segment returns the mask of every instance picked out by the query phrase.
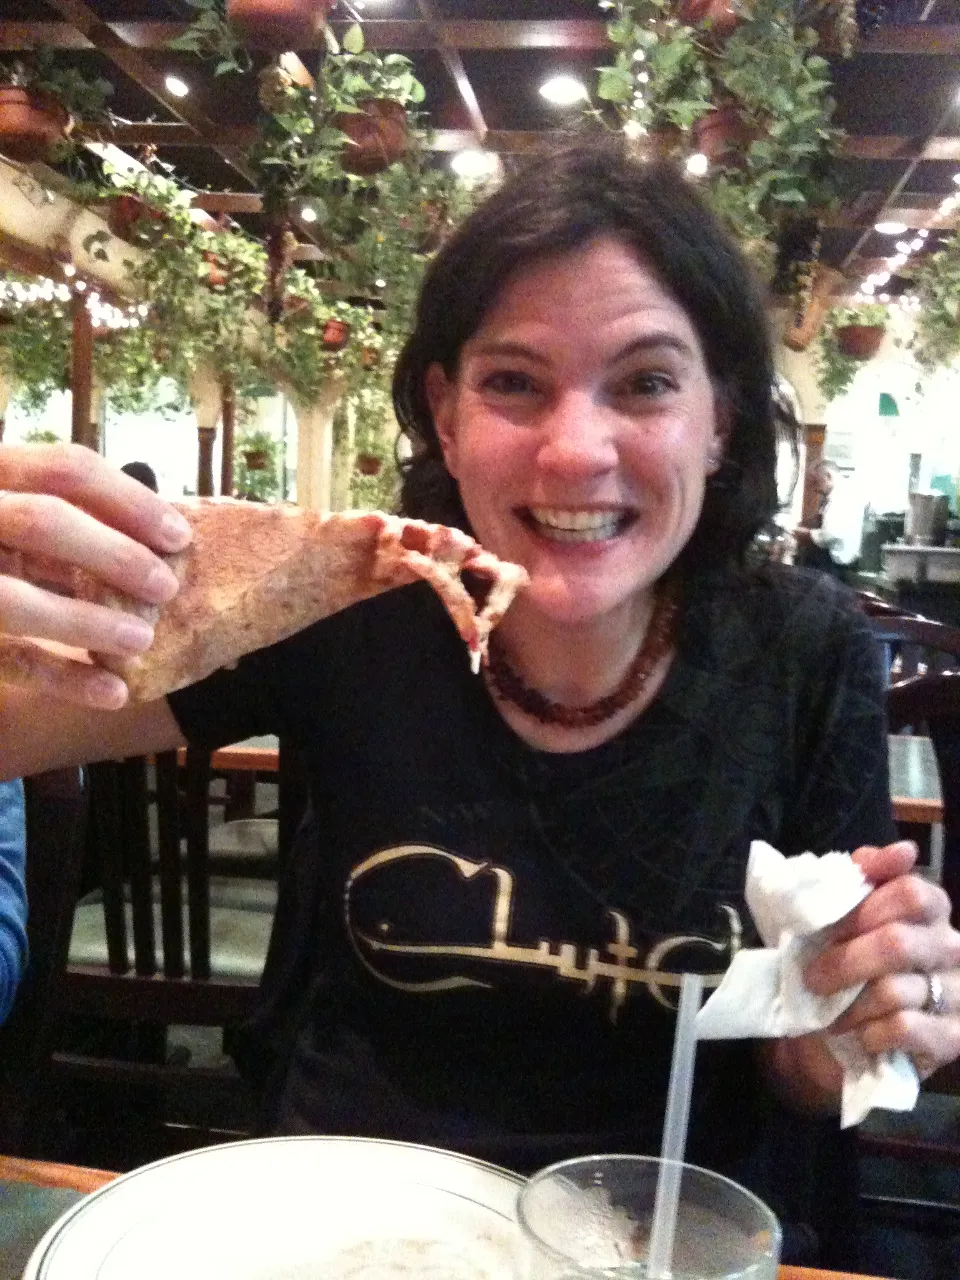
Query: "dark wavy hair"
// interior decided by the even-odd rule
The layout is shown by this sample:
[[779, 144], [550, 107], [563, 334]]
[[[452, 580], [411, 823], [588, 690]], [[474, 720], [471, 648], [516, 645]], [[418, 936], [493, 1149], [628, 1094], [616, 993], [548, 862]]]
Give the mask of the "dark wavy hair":
[[539, 260], [575, 249], [601, 236], [614, 237], [633, 249], [641, 261], [654, 270], [685, 311], [698, 334], [721, 409], [730, 418], [722, 468], [708, 482], [702, 514], [682, 558], [691, 569], [739, 561], [754, 536], [776, 511], [776, 430], [772, 406], [773, 363], [760, 289], [734, 243], [686, 180], [673, 166], [633, 159], [620, 135], [598, 134], [541, 155], [511, 177], [465, 221], [430, 264], [421, 290], [414, 330], [399, 356], [393, 379], [393, 400], [398, 421], [412, 451], [402, 462], [401, 514], [469, 528], [457, 484], [446, 468], [425, 391], [426, 370], [437, 361], [451, 379], [455, 377], [461, 351], [508, 280], [521, 269]]

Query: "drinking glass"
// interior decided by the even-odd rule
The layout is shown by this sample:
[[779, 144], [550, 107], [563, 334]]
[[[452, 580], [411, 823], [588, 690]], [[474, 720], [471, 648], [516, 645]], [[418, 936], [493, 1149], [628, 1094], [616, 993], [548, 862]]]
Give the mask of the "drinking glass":
[[[518, 1215], [525, 1246], [528, 1280], [648, 1280], [647, 1254], [661, 1160], [650, 1156], [600, 1155], [565, 1161], [539, 1172], [522, 1188], [518, 1201]], [[729, 1179], [693, 1165], [681, 1165], [679, 1204], [671, 1270], [660, 1274], [678, 1280], [776, 1280], [782, 1235], [776, 1217], [755, 1195]]]

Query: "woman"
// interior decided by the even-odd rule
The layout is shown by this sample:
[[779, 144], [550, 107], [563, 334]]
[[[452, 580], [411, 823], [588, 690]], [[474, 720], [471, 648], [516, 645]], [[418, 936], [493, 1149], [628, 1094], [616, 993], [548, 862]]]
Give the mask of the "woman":
[[[525, 1169], [583, 1150], [658, 1148], [678, 970], [721, 971], [751, 929], [742, 894], [748, 842], [764, 836], [788, 853], [849, 847], [877, 887], [807, 973], [818, 992], [867, 984], [842, 1023], [872, 1052], [902, 1047], [930, 1070], [960, 1052], [960, 945], [943, 892], [911, 874], [913, 846], [892, 843], [880, 674], [868, 629], [835, 585], [777, 569], [740, 571], [742, 552], [775, 508], [771, 357], [760, 303], [737, 253], [689, 188], [672, 170], [630, 162], [617, 142], [592, 139], [509, 181], [439, 253], [394, 379], [397, 415], [414, 448], [404, 476], [404, 513], [463, 524], [495, 553], [524, 564], [532, 581], [498, 630], [489, 670], [472, 678], [460, 643], [430, 590], [415, 585], [365, 602], [160, 703], [129, 707], [117, 678], [65, 663], [52, 690], [11, 694], [0, 712], [0, 763], [7, 772], [279, 731], [302, 748], [310, 773], [325, 926], [323, 966], [283, 1089], [278, 1123], [284, 1130], [369, 1133], [451, 1146]], [[155, 553], [179, 548], [186, 537], [168, 506], [81, 450], [17, 450], [0, 456], [0, 541], [35, 556], [80, 564], [142, 599], [167, 600], [175, 585]], [[841, 1075], [820, 1035], [790, 1041], [702, 1046], [690, 1155], [757, 1183], [758, 1136], [778, 1096], [812, 1112], [836, 1110]], [[150, 643], [143, 624], [9, 580], [0, 582], [1, 628], [122, 653]]]

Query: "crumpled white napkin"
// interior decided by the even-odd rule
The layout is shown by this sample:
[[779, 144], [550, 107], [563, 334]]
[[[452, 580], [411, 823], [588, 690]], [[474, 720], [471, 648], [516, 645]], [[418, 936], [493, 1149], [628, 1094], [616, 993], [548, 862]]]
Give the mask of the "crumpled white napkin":
[[[848, 854], [832, 852], [818, 857], [810, 852], [787, 859], [763, 840], [751, 844], [744, 895], [765, 948], [741, 950], [734, 958], [721, 983], [697, 1014], [698, 1039], [719, 1039], [793, 1037], [826, 1028], [841, 1015], [862, 991], [862, 984], [824, 998], [813, 994], [803, 983], [803, 969], [825, 944], [824, 930], [854, 909], [871, 892], [870, 884]], [[858, 1124], [874, 1106], [892, 1110], [911, 1110], [918, 1100], [919, 1080], [911, 1059], [901, 1050], [872, 1057], [865, 1054], [852, 1034], [830, 1037], [830, 1050], [844, 1069], [841, 1114], [841, 1127]]]

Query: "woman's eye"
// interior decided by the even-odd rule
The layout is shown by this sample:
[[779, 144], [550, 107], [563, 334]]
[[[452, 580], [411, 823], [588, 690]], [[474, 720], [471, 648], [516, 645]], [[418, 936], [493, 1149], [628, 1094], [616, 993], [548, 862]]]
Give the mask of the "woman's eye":
[[621, 383], [617, 390], [619, 394], [629, 396], [655, 397], [664, 395], [677, 390], [677, 381], [672, 375], [662, 372], [644, 371], [635, 373]]
[[517, 395], [528, 394], [535, 389], [533, 380], [529, 375], [517, 370], [502, 370], [487, 375], [482, 382], [483, 389], [500, 395]]

